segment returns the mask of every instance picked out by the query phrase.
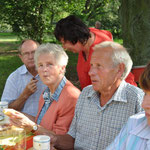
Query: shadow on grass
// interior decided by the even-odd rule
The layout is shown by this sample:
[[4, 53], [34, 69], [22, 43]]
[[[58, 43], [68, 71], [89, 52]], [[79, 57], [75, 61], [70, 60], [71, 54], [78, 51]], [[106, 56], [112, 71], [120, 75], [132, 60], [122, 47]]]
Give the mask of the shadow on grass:
[[20, 42], [0, 42], [0, 53], [10, 52], [10, 51], [18, 49], [19, 43]]

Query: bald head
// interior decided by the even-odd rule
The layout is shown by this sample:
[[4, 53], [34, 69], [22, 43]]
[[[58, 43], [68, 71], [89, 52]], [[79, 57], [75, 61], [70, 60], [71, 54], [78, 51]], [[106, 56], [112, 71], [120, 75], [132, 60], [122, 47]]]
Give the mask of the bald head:
[[35, 70], [34, 58], [34, 54], [37, 49], [39, 45], [36, 41], [32, 40], [28, 39], [30, 40], [24, 40], [21, 44], [19, 48], [19, 56], [22, 61], [28, 70], [32, 75], [36, 75], [37, 73], [36, 68]]
[[22, 51], [22, 49], [26, 49], [26, 48], [31, 46], [34, 48], [32, 49], [37, 49], [37, 48], [39, 45], [39, 43], [33, 40], [29, 39], [25, 40], [23, 40], [21, 44], [21, 46], [20, 44], [18, 51], [19, 49], [19, 53], [23, 52]]

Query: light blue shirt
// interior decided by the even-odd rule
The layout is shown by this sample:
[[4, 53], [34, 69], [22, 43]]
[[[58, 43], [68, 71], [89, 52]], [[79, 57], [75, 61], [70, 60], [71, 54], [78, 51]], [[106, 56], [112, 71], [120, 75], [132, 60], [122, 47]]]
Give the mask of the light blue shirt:
[[150, 150], [150, 126], [148, 126], [146, 117], [145, 116], [145, 112], [141, 112], [143, 113], [139, 113], [130, 117], [126, 125], [122, 129], [119, 134], [114, 141], [106, 150]]
[[75, 140], [74, 149], [77, 150], [104, 150], [115, 138], [119, 133], [121, 129], [131, 115], [135, 114], [141, 111], [142, 111], [141, 105], [142, 99], [143, 101], [144, 92], [140, 89], [139, 88], [127, 83], [123, 80], [121, 84], [110, 100], [102, 107], [100, 105], [100, 96], [98, 92], [94, 91], [92, 86], [88, 86], [83, 89], [78, 99], [77, 104], [75, 110], [75, 114], [71, 125], [68, 134], [72, 136]]
[[41, 111], [37, 120], [37, 124], [41, 124], [40, 123], [44, 115], [54, 100], [57, 102], [59, 100], [59, 96], [60, 96], [62, 90], [66, 83], [66, 77], [63, 77], [63, 78], [60, 83], [56, 90], [55, 90], [54, 94], [52, 94], [50, 93], [50, 89], [47, 87], [43, 93], [43, 97], [44, 101], [45, 101]]
[[[3, 92], [1, 99], [1, 101], [8, 101], [6, 102], [10, 103], [18, 98], [21, 94], [25, 88], [26, 86], [30, 81], [33, 77], [27, 69], [25, 65], [23, 65], [17, 69], [12, 73], [11, 73], [7, 79]], [[38, 74], [35, 78], [38, 80], [37, 84], [37, 88], [36, 92], [29, 97], [25, 103], [24, 106], [21, 111], [25, 113], [29, 114], [36, 117], [38, 109], [39, 98], [42, 92], [46, 87], [46, 85], [44, 85], [40, 79], [39, 75]]]

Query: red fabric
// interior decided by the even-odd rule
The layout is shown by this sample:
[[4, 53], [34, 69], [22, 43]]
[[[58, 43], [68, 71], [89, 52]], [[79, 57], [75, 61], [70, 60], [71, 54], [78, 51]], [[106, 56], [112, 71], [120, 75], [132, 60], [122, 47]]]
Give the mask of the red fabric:
[[77, 70], [78, 76], [80, 83], [81, 89], [82, 89], [86, 86], [91, 84], [90, 75], [89, 77], [88, 73], [90, 69], [90, 64], [91, 56], [93, 52], [93, 48], [95, 45], [104, 41], [112, 41], [112, 39], [106, 34], [102, 31], [98, 29], [92, 28], [90, 28], [90, 32], [94, 33], [95, 35], [95, 40], [94, 42], [91, 46], [89, 50], [89, 54], [88, 59], [86, 62], [83, 56], [82, 51], [80, 51], [78, 57]]
[[136, 66], [132, 68], [132, 72], [134, 76], [135, 82], [139, 82], [140, 75], [142, 74], [146, 66]]
[[126, 77], [125, 81], [135, 86], [137, 86], [137, 85], [134, 79], [134, 75], [130, 72], [128, 76]]
[[[91, 80], [89, 75], [88, 74], [88, 73], [90, 69], [90, 64], [91, 56], [93, 52], [93, 48], [95, 45], [104, 41], [112, 41], [112, 37], [109, 32], [109, 30], [106, 35], [106, 30], [101, 30], [93, 28], [90, 28], [90, 32], [94, 33], [95, 35], [95, 40], [93, 44], [91, 46], [89, 50], [89, 54], [88, 59], [86, 62], [83, 56], [82, 51], [80, 51], [78, 57], [77, 70], [78, 76], [80, 83], [81, 89], [82, 89], [87, 86], [91, 84]], [[126, 79], [126, 83], [127, 82], [133, 85], [137, 86], [136, 82], [134, 80], [134, 75], [130, 72]]]
[[[45, 114], [41, 121], [40, 125], [47, 129], [48, 130], [50, 130], [56, 133], [57, 134], [64, 134], [68, 131], [69, 127], [74, 115], [75, 106], [80, 93], [79, 89], [76, 88], [71, 82], [67, 80], [66, 84], [63, 89], [60, 95], [58, 102], [54, 101], [53, 102]], [[42, 95], [41, 95], [39, 103], [39, 107], [38, 112], [36, 119], [36, 122], [39, 115], [44, 104], [44, 100]]]
[[102, 32], [109, 36], [111, 40], [112, 39], [113, 41], [113, 37], [111, 32], [106, 30], [101, 30], [101, 32]]
[[29, 137], [26, 139], [26, 149], [28, 150], [28, 149], [33, 147], [33, 138], [34, 136], [33, 135]]

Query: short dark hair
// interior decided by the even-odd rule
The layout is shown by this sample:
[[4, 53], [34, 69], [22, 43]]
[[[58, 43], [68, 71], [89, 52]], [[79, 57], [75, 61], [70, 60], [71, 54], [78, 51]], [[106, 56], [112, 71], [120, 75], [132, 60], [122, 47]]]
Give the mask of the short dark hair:
[[62, 37], [64, 40], [65, 41], [69, 41], [73, 44], [75, 44], [79, 41], [80, 42], [84, 45], [90, 37], [90, 31], [88, 27], [89, 26], [87, 26], [77, 17], [73, 15], [71, 15], [58, 21], [55, 28], [54, 33], [54, 34], [56, 38], [56, 39], [60, 41]]

